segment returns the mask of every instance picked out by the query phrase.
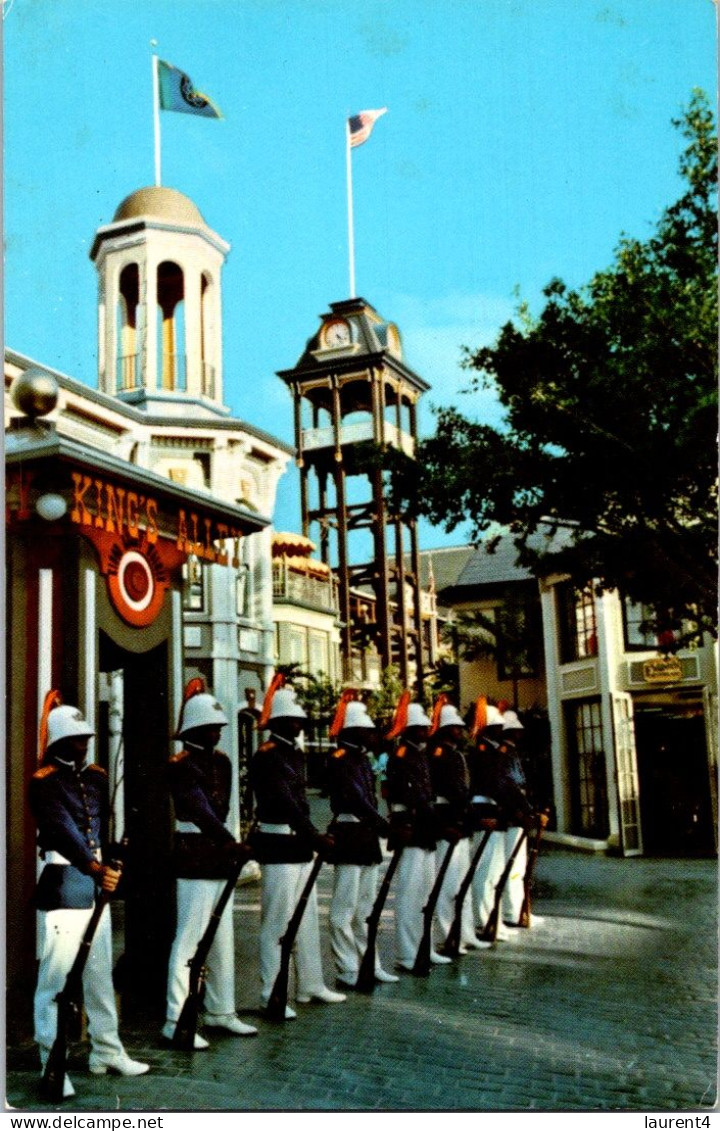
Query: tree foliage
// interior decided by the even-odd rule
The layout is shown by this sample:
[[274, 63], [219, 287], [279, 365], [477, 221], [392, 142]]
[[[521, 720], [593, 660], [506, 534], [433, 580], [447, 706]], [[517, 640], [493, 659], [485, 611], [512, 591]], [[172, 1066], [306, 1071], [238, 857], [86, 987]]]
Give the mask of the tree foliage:
[[[704, 93], [696, 90], [677, 125], [687, 142], [678, 166], [686, 188], [677, 202], [665, 210], [648, 240], [621, 237], [612, 264], [575, 291], [556, 278], [545, 287], [545, 308], [534, 318], [525, 307], [502, 329], [494, 346], [466, 353], [465, 365], [472, 371], [471, 389], [494, 387], [505, 412], [500, 429], [467, 418], [454, 407], [438, 410], [436, 434], [420, 446], [416, 484], [403, 490], [415, 496], [417, 510], [449, 530], [470, 517], [476, 538], [498, 523], [514, 532], [521, 562], [537, 569], [562, 569], [581, 585], [594, 578], [601, 588], [619, 588], [632, 599], [655, 609], [658, 631], [676, 630], [688, 618], [714, 633], [716, 624], [717, 504], [717, 237], [716, 204], [717, 153], [713, 117]], [[536, 531], [567, 527], [564, 548], [549, 559]]]

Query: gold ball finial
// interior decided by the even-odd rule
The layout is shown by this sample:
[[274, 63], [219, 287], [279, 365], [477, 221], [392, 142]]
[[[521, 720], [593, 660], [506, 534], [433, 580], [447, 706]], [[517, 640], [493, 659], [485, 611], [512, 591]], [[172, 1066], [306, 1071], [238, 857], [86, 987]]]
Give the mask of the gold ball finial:
[[18, 376], [13, 383], [11, 391], [12, 400], [18, 409], [24, 414], [33, 418], [44, 416], [53, 411], [57, 404], [59, 389], [56, 379], [49, 373], [38, 368], [30, 368]]

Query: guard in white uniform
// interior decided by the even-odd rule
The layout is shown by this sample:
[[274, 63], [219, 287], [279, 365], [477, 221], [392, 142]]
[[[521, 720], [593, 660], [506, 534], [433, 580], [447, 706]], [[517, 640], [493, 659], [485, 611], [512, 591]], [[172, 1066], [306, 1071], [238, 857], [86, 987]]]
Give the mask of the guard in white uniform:
[[[386, 738], [400, 738], [399, 744], [387, 762], [387, 791], [390, 810], [391, 833], [387, 847], [392, 850], [403, 844], [403, 850], [396, 874], [394, 908], [396, 966], [400, 971], [412, 972], [423, 933], [423, 910], [428, 900], [435, 879], [434, 856], [436, 846], [433, 795], [426, 749], [431, 722], [420, 703], [408, 703], [409, 696], [404, 692], [397, 707], [394, 720]], [[432, 950], [430, 960], [435, 964], [448, 964], [450, 959]]]
[[[334, 845], [332, 837], [321, 834], [310, 821], [305, 782], [305, 756], [296, 741], [303, 729], [307, 715], [281, 676], [276, 676], [267, 692], [259, 725], [270, 729], [269, 739], [257, 749], [252, 761], [251, 782], [256, 801], [257, 830], [253, 838], [254, 855], [262, 867], [260, 949], [261, 1006], [267, 1006], [280, 968], [281, 952], [279, 941], [286, 929], [312, 868], [314, 849], [328, 857]], [[343, 1002], [346, 996], [326, 987], [323, 976], [316, 890], [313, 886], [295, 939], [296, 1001], [303, 1004], [315, 1000], [330, 1003]], [[286, 1019], [295, 1018], [296, 1012], [287, 1005]]]
[[[187, 686], [176, 737], [184, 741], [184, 749], [170, 758], [168, 773], [176, 820], [172, 862], [176, 877], [177, 903], [177, 928], [169, 960], [166, 1019], [161, 1035], [171, 1040], [189, 991], [189, 963], [208, 924], [241, 848], [226, 825], [230, 801], [232, 770], [229, 758], [216, 748], [227, 719], [218, 701], [206, 691], [202, 679], [193, 679]], [[241, 1021], [236, 1015], [233, 901], [232, 895], [224, 911], [208, 955], [204, 995], [205, 1027], [221, 1029], [239, 1036], [255, 1036], [257, 1029]], [[208, 1040], [196, 1032], [194, 1049], [207, 1049]]]
[[[487, 703], [485, 697], [480, 697], [476, 702], [471, 734], [473, 740], [468, 751], [471, 788], [471, 821], [473, 828], [471, 852], [476, 852], [486, 828], [492, 828], [490, 836], [474, 874], [472, 886], [472, 902], [475, 925], [478, 931], [482, 930], [492, 911], [496, 886], [505, 867], [506, 822], [499, 795], [501, 791], [497, 763], [502, 732], [502, 717], [497, 707]], [[496, 937], [498, 941], [507, 941], [510, 932], [499, 922]]]
[[[375, 780], [368, 756], [369, 741], [376, 731], [364, 703], [347, 698], [347, 692], [340, 701], [329, 735], [338, 740], [338, 746], [328, 759], [328, 791], [333, 814], [334, 864], [334, 880], [329, 916], [330, 940], [336, 964], [338, 984], [343, 988], [354, 988], [367, 944], [368, 932], [367, 922], [377, 895], [379, 867], [383, 859], [379, 838], [389, 836], [390, 824], [378, 813]], [[377, 982], [391, 983], [399, 980], [397, 976], [384, 970], [376, 950], [375, 977]]]
[[[527, 798], [527, 783], [518, 748], [518, 743], [524, 728], [516, 712], [507, 708], [502, 716], [503, 726], [502, 737], [506, 753], [508, 777]], [[520, 848], [516, 857], [503, 895], [502, 906], [502, 918], [508, 926], [517, 926], [520, 915], [524, 896], [524, 879], [527, 866], [527, 837]], [[512, 823], [505, 834], [505, 846], [506, 860], [509, 858], [523, 831], [523, 827]]]
[[[38, 826], [38, 840], [44, 864], [37, 887], [39, 971], [34, 1003], [35, 1034], [43, 1070], [58, 1031], [56, 996], [63, 988], [91, 916], [98, 890], [114, 892], [121, 873], [102, 863], [101, 835], [108, 823], [108, 776], [101, 767], [87, 763], [88, 740], [95, 733], [75, 707], [63, 705], [56, 691], [46, 695], [39, 745], [42, 764], [30, 781], [29, 804]], [[89, 1065], [92, 1074], [101, 1075], [110, 1071], [125, 1075], [139, 1075], [149, 1071], [149, 1065], [130, 1059], [120, 1040], [112, 977], [112, 948], [110, 906], [102, 914], [83, 974], [83, 989], [91, 1046]], [[64, 1097], [74, 1096], [74, 1089], [67, 1076], [64, 1082]]]
[[[435, 871], [437, 876], [447, 855], [450, 845], [454, 846], [438, 898], [435, 911], [435, 924], [439, 945], [443, 944], [447, 938], [455, 915], [458, 890], [469, 868], [469, 825], [470, 779], [463, 747], [465, 724], [455, 707], [442, 695], [435, 706], [429, 746], [429, 766], [434, 792], [436, 840]], [[461, 911], [460, 954], [487, 946], [476, 937], [472, 909], [472, 901], [469, 892]]]

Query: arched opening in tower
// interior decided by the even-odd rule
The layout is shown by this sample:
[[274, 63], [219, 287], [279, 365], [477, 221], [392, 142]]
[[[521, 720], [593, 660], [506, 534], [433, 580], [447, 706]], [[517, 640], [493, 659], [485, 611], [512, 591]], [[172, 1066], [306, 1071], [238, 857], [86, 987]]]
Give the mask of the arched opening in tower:
[[161, 389], [171, 391], [185, 391], [187, 387], [186, 380], [186, 356], [184, 350], [185, 335], [184, 316], [184, 277], [181, 269], [175, 262], [165, 261], [159, 265], [157, 275], [157, 312], [160, 361]]
[[135, 262], [125, 265], [120, 275], [118, 304], [116, 313], [117, 321], [117, 391], [134, 389], [140, 384], [139, 375], [139, 344], [138, 321], [139, 287], [139, 268]]

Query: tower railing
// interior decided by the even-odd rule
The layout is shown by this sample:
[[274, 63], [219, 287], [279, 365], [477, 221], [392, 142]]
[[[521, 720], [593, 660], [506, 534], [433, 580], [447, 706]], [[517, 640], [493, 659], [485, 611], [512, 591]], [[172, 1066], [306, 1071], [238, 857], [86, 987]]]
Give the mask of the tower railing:
[[136, 352], [135, 353], [119, 356], [118, 391], [127, 391], [135, 389], [139, 386], [138, 373], [138, 362], [139, 356]]
[[209, 398], [214, 399], [216, 395], [216, 373], [215, 366], [203, 360], [201, 363], [202, 393]]
[[161, 357], [161, 386], [163, 390], [187, 392], [187, 374], [186, 355], [178, 353], [163, 353]]
[[[333, 427], [326, 427], [302, 429], [302, 444], [305, 451], [321, 449], [334, 446], [335, 438]], [[367, 420], [342, 425], [340, 429], [340, 445], [351, 444], [374, 439], [373, 421]], [[410, 433], [398, 429], [396, 425], [385, 421], [385, 437], [387, 443], [410, 456], [414, 456], [414, 440]]]

